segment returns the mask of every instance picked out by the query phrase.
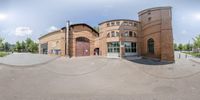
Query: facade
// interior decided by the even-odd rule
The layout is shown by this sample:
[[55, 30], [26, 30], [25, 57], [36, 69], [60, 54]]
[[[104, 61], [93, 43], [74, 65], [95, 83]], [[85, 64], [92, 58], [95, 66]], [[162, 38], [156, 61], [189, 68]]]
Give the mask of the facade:
[[109, 57], [114, 58], [136, 56], [141, 56], [149, 58], [154, 58], [159, 59], [163, 61], [168, 61], [173, 62], [174, 60], [173, 44], [172, 23], [172, 18], [171, 7], [155, 7], [157, 8], [152, 8], [141, 11], [138, 13], [139, 17], [139, 21], [132, 20], [128, 19], [119, 19], [106, 21], [99, 23], [99, 32], [98, 32], [88, 25], [83, 23], [70, 25], [68, 29], [65, 27], [61, 29], [47, 34], [39, 38], [39, 52], [43, 54], [53, 54], [72, 57], [97, 55]]

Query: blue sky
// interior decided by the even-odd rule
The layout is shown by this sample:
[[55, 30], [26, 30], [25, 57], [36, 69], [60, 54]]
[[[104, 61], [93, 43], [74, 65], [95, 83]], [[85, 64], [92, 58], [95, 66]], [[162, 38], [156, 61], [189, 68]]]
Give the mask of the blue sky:
[[92, 26], [97, 26], [100, 22], [111, 19], [121, 19], [121, 18], [138, 20], [138, 16], [137, 13], [142, 10], [148, 8], [152, 7], [167, 6], [173, 6], [173, 27], [174, 41], [177, 43], [185, 43], [192, 42], [192, 38], [199, 34], [200, 34], [200, 0], [0, 0], [0, 36], [10, 43], [14, 43], [19, 40], [23, 40], [30, 37], [37, 41], [40, 36], [64, 26], [66, 20], [70, 20], [73, 23], [86, 23]]

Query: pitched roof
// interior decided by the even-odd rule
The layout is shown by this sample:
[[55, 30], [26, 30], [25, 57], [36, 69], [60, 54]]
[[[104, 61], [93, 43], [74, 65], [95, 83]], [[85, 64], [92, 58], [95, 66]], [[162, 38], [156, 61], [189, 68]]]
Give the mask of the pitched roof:
[[[72, 27], [81, 25], [86, 26], [92, 30], [93, 31], [99, 36], [99, 33], [93, 28], [87, 24], [83, 23], [79, 23], [77, 24], [73, 24], [69, 26]], [[67, 29], [65, 28], [67, 27], [62, 27], [61, 29], [48, 33], [38, 38], [40, 39], [49, 35], [60, 31], [61, 30]]]

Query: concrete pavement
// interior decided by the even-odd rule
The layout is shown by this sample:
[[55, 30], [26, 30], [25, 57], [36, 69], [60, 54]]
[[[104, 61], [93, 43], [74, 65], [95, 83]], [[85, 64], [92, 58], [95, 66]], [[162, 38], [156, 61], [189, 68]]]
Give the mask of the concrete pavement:
[[59, 57], [57, 56], [51, 56], [38, 54], [24, 53], [15, 53], [11, 54], [2, 58], [0, 58], [0, 64], [2, 65], [13, 66], [13, 67], [15, 66], [18, 67], [16, 66], [21, 67], [36, 66], [42, 64], [44, 64], [56, 59], [57, 58]]
[[121, 59], [109, 59], [101, 57], [84, 57], [68, 59], [62, 57], [45, 64], [43, 64], [36, 67], [23, 68], [19, 67], [9, 67], [0, 65], [0, 98], [3, 100], [199, 100], [200, 88], [200, 74], [198, 73], [199, 69], [198, 63], [190, 62], [192, 61], [185, 59], [184, 61], [183, 59], [177, 60], [177, 62], [173, 64], [165, 64], [145, 59], [130, 61], [125, 60]]

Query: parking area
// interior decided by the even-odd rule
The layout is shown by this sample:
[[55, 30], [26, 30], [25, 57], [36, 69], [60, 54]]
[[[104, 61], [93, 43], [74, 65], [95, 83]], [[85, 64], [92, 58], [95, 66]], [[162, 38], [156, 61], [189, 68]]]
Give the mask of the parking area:
[[[141, 59], [133, 60], [129, 61], [124, 59], [110, 59], [102, 57], [89, 57], [71, 58], [71, 59], [62, 57], [56, 58], [45, 58], [41, 58], [45, 55], [35, 55], [36, 58], [33, 57], [33, 59], [39, 58], [43, 59], [43, 64], [37, 64], [40, 62], [33, 62], [37, 65], [33, 67], [30, 66], [28, 67], [23, 66], [23, 67], [4, 65], [0, 65], [0, 98], [3, 100], [198, 100], [200, 97], [199, 95], [200, 91], [200, 73], [200, 65], [197, 60], [193, 61], [191, 59], [187, 58], [176, 59], [176, 63], [167, 64], [146, 59]], [[28, 57], [26, 60], [32, 56], [23, 54]], [[32, 62], [28, 64], [34, 65]]]

